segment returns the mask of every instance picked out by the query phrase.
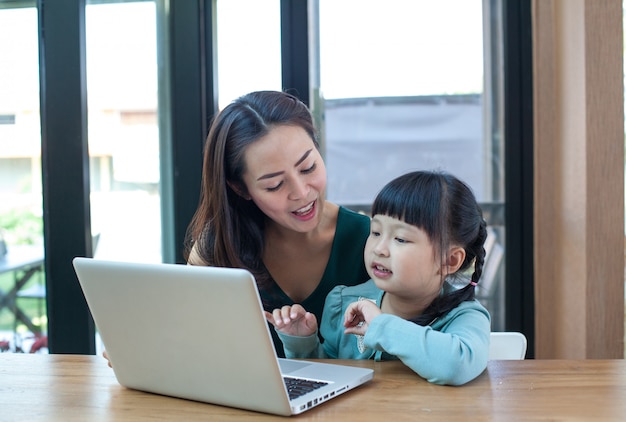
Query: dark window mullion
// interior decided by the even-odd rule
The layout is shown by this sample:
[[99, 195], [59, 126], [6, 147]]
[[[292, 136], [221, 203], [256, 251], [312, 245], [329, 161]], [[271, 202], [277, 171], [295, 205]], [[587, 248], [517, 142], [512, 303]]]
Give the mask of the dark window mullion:
[[308, 0], [281, 0], [281, 46], [282, 80], [283, 90], [295, 95], [302, 100], [305, 104], [310, 105], [309, 57], [308, 28]]
[[37, 4], [39, 16], [40, 97], [41, 119], [45, 261], [47, 296], [48, 330], [49, 353], [60, 353], [95, 354], [95, 328], [72, 265], [72, 259], [77, 256], [92, 256], [89, 189], [89, 165], [87, 131], [86, 65], [85, 30], [85, 0], [47, 1], [39, 0]]
[[[170, 175], [171, 192], [163, 192], [163, 206], [170, 206], [173, 214], [173, 234], [170, 239], [174, 242], [174, 258], [177, 263], [184, 263], [183, 246], [187, 227], [198, 204], [201, 180], [203, 147], [210, 121], [217, 109], [215, 46], [215, 0], [198, 0], [196, 1], [172, 1], [169, 8], [167, 27], [169, 44], [166, 49], [169, 74], [166, 76], [169, 84], [169, 104], [161, 104], [161, 121], [168, 121], [171, 126], [171, 141], [161, 142], [167, 153], [162, 156], [168, 157], [169, 163], [162, 163], [162, 168], [171, 164], [171, 171], [161, 173]], [[163, 51], [163, 46], [158, 47]]]
[[532, 89], [533, 85], [531, 0], [522, 0], [518, 2], [503, 2], [504, 35], [504, 69], [505, 91], [504, 99], [505, 167], [506, 179], [505, 183], [506, 243], [506, 270], [505, 274], [506, 286], [505, 300], [506, 316], [506, 329], [510, 331], [522, 331], [528, 339], [528, 357], [534, 357], [534, 278], [533, 237], [533, 123]]

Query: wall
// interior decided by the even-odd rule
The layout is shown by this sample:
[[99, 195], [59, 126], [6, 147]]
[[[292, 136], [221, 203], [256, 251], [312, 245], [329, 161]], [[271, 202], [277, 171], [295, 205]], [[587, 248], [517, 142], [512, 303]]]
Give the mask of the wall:
[[622, 0], [533, 0], [534, 85], [535, 269], [535, 298], [536, 358], [624, 358], [624, 148]]

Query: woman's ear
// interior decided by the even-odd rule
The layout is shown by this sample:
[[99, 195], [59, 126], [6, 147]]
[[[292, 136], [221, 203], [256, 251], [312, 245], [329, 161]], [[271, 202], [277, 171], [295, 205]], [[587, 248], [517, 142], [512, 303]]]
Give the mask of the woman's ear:
[[460, 247], [452, 247], [448, 253], [444, 270], [444, 276], [456, 273], [464, 262], [466, 254], [464, 248]]
[[237, 183], [227, 182], [228, 185], [237, 195], [246, 200], [251, 200], [251, 196], [247, 193], [247, 189], [243, 186]]

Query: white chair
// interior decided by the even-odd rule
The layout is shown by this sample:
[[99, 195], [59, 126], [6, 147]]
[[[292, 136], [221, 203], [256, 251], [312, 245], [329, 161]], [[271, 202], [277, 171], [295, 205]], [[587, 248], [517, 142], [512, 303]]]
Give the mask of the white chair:
[[517, 332], [491, 332], [490, 339], [489, 360], [521, 360], [525, 359], [527, 347], [527, 340], [524, 334]]
[[487, 227], [487, 237], [484, 246], [486, 254], [482, 273], [479, 284], [476, 288], [476, 298], [485, 306], [491, 310], [492, 303], [497, 300], [496, 296], [498, 284], [502, 283], [502, 278], [498, 273], [504, 258], [504, 247], [498, 242], [496, 233], [492, 227]]

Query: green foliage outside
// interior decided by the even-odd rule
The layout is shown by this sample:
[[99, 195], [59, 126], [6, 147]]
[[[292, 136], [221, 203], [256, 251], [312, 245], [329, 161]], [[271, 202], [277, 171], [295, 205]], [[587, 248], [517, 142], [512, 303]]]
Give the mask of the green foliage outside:
[[24, 209], [18, 209], [14, 208], [0, 214], [0, 228], [5, 239], [8, 245], [17, 245], [22, 244], [29, 245], [42, 243], [43, 237], [43, 221], [42, 217], [37, 215], [31, 211]]
[[[30, 298], [17, 298], [17, 304], [24, 313], [29, 316], [35, 325], [40, 326], [43, 332], [47, 332], [47, 324], [45, 300]], [[18, 333], [25, 334], [27, 329], [22, 323], [15, 325], [15, 319], [13, 314], [8, 308], [3, 308], [0, 312], [0, 332], [13, 332], [16, 328]], [[9, 291], [14, 287], [15, 277], [13, 273], [0, 274], [0, 290], [5, 293]], [[45, 277], [40, 271], [25, 284], [24, 289], [31, 287], [38, 283], [45, 284]], [[7, 338], [3, 338], [4, 336], [0, 334], [0, 340], [10, 340]]]
[[[41, 244], [43, 240], [43, 222], [42, 217], [27, 209], [14, 208], [0, 213], [0, 226], [1, 234], [9, 249], [14, 245], [28, 245]], [[28, 298], [17, 298], [17, 304], [22, 311], [31, 318], [34, 324], [40, 326], [43, 332], [47, 332], [47, 326], [45, 302], [38, 299]], [[15, 317], [9, 308], [3, 308], [0, 312], [0, 332], [12, 332], [16, 329], [19, 334], [26, 334], [27, 328], [22, 324], [15, 324]], [[14, 272], [0, 274], [0, 291], [6, 294], [14, 287], [16, 276]], [[41, 272], [37, 272], [22, 289], [31, 287], [38, 283], [45, 284], [45, 275]], [[9, 340], [4, 335], [0, 335], [0, 340]]]

